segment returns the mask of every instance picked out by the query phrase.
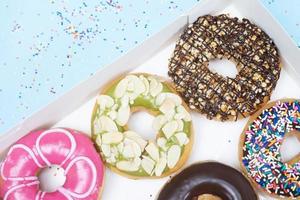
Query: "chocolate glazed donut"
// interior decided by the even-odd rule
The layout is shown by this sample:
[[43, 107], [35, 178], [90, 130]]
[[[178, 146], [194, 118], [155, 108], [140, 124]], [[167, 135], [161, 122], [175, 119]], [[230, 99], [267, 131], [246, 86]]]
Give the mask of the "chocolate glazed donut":
[[[235, 120], [245, 117], [254, 112], [267, 102], [279, 78], [281, 69], [279, 52], [276, 46], [270, 37], [260, 28], [246, 19], [231, 18], [225, 14], [217, 16], [206, 15], [200, 17], [184, 31], [177, 43], [172, 57], [170, 58], [168, 74], [175, 84], [176, 88], [190, 108], [203, 114], [209, 119], [214, 119], [222, 121], [231, 120]], [[208, 69], [209, 61], [216, 59], [226, 59], [231, 61], [236, 64], [238, 73], [235, 78], [225, 77]]]
[[201, 199], [212, 200], [258, 200], [257, 196], [250, 184], [244, 176], [239, 172], [233, 168], [217, 162], [208, 162], [204, 163], [200, 163], [192, 165], [181, 172], [170, 180], [163, 188], [158, 196], [157, 200], [197, 200]]

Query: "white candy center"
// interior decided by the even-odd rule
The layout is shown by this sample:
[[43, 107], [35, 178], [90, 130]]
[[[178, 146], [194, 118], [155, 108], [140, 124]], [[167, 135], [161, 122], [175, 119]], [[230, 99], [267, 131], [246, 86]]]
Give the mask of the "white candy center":
[[40, 173], [38, 177], [40, 184], [40, 189], [45, 192], [54, 192], [58, 190], [58, 188], [62, 187], [65, 183], [66, 179], [65, 170], [61, 167], [57, 165], [51, 165], [51, 166], [44, 168], [40, 171]]

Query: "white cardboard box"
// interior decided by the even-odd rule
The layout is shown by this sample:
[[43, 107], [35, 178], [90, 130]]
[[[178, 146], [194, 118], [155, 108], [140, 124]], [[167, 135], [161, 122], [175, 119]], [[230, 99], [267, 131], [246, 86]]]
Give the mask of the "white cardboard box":
[[[228, 13], [232, 16], [245, 17], [249, 19], [260, 26], [273, 38], [279, 49], [283, 60], [283, 68], [281, 76], [271, 97], [273, 100], [286, 97], [300, 98], [300, 67], [297, 66], [300, 61], [300, 52], [289, 36], [262, 5], [258, 0], [203, 0], [190, 11], [176, 19], [169, 25], [159, 32], [154, 35], [110, 65], [104, 67], [87, 80], [81, 83], [68, 92], [63, 95], [47, 106], [25, 120], [17, 126], [0, 137], [0, 151], [3, 157], [8, 147], [21, 137], [31, 130], [44, 127], [47, 128], [52, 126], [67, 127], [90, 133], [90, 120], [96, 94], [98, 93], [102, 85], [120, 74], [134, 70], [136, 72], [146, 72], [160, 75], [168, 78], [167, 73], [168, 60], [174, 48], [175, 43], [183, 29], [190, 23], [196, 20], [199, 15], [210, 14]], [[238, 150], [239, 137], [247, 119], [240, 120], [236, 122], [219, 122], [208, 120], [204, 117], [196, 113], [192, 113], [193, 121], [195, 132], [195, 141], [192, 153], [187, 163], [187, 165], [197, 161], [214, 160], [227, 164], [239, 169]], [[106, 169], [104, 189], [102, 197], [103, 200], [114, 200], [125, 199], [138, 200], [155, 199], [160, 189], [168, 179], [169, 177], [157, 180], [131, 180], [115, 174]], [[282, 153], [286, 159], [299, 152], [295, 147], [300, 145], [296, 145], [298, 141], [292, 138], [284, 144]], [[139, 115], [139, 117], [134, 117], [129, 121], [134, 129], [138, 123], [146, 123], [145, 115]], [[227, 63], [220, 62], [213, 62], [216, 67]], [[149, 138], [155, 136], [148, 133], [143, 136]], [[260, 199], [269, 199], [266, 195], [261, 195]]]

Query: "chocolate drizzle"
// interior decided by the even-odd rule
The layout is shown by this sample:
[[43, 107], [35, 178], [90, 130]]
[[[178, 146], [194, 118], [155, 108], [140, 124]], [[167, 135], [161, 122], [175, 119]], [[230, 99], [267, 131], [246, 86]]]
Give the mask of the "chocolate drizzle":
[[257, 196], [250, 184], [244, 176], [235, 169], [220, 163], [214, 162], [206, 162], [192, 165], [182, 171], [177, 175], [170, 180], [163, 188], [158, 196], [157, 200], [196, 200], [200, 197], [205, 195], [214, 196], [219, 198], [223, 200], [257, 200]]
[[[231, 18], [225, 14], [217, 16], [206, 15], [201, 17], [184, 31], [176, 45], [173, 55], [170, 60], [168, 73], [175, 84], [177, 89], [190, 108], [198, 111], [204, 114], [210, 119], [215, 118], [224, 121], [246, 116], [254, 112], [269, 99], [270, 94], [275, 87], [280, 75], [280, 60], [277, 48], [270, 37], [258, 27], [246, 19], [239, 21], [238, 18]], [[211, 72], [208, 68], [209, 61], [217, 58], [230, 60], [237, 64], [238, 73], [235, 78], [225, 77], [217, 73]]]

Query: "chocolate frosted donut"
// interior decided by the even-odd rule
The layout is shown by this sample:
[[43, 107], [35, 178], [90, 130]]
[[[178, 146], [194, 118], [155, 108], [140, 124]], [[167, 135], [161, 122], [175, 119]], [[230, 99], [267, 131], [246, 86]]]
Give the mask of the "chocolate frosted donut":
[[[200, 17], [184, 31], [176, 45], [174, 53], [169, 62], [169, 75], [175, 84], [177, 89], [191, 109], [198, 111], [206, 115], [208, 119], [227, 120], [235, 120], [246, 116], [254, 112], [265, 103], [268, 101], [272, 91], [276, 85], [281, 71], [279, 53], [277, 48], [270, 37], [262, 30], [247, 19], [238, 20], [238, 18], [231, 18], [225, 14], [217, 16], [207, 15]], [[208, 67], [210, 60], [224, 58], [233, 61], [236, 65], [238, 72], [235, 78], [225, 77], [217, 73], [210, 71]]]
[[204, 163], [200, 163], [192, 165], [182, 171], [177, 175], [170, 180], [163, 188], [158, 196], [157, 200], [216, 200], [256, 200], [257, 196], [250, 184], [244, 176], [236, 170], [230, 167], [220, 163], [214, 162], [208, 162]]

